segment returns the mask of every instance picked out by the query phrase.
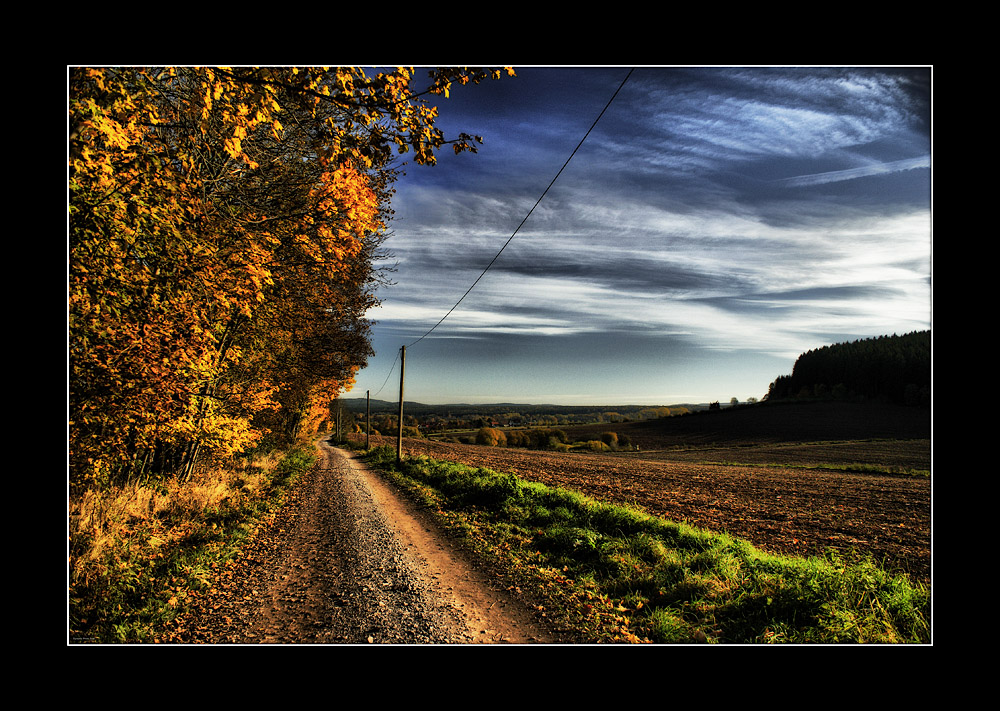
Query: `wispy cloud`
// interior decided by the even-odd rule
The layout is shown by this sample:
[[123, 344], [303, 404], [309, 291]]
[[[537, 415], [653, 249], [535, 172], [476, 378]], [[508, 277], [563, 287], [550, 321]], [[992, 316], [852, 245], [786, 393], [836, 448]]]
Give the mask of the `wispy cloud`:
[[879, 162], [848, 169], [831, 171], [816, 174], [795, 176], [775, 181], [791, 187], [804, 187], [864, 178], [918, 169], [930, 169], [930, 155], [920, 157], [887, 162]]
[[[534, 400], [559, 401], [560, 379], [603, 378], [604, 400], [623, 402], [653, 386], [635, 388], [665, 355], [686, 366], [666, 370], [654, 383], [664, 394], [700, 392], [707, 398], [729, 397], [712, 389], [741, 378], [761, 396], [772, 379], [788, 371], [797, 353], [829, 342], [927, 328], [930, 321], [930, 146], [926, 115], [926, 72], [867, 69], [638, 69], [605, 117], [484, 279], [420, 348], [438, 365], [423, 372], [430, 400], [438, 398], [429, 382], [452, 393], [481, 384], [465, 372], [491, 371], [490, 392], [524, 393], [523, 382], [531, 382]], [[395, 286], [381, 294], [384, 306], [376, 312], [376, 345], [389, 350], [373, 360], [374, 378], [382, 383], [398, 342], [418, 337], [439, 320], [474, 281], [513, 232], [624, 75], [623, 70], [526, 70], [495, 96], [485, 84], [461, 104], [456, 129], [485, 134], [486, 144], [478, 155], [446, 160], [432, 170], [416, 170], [399, 184], [393, 237], [387, 244], [399, 263]], [[476, 95], [486, 109], [477, 114]]]

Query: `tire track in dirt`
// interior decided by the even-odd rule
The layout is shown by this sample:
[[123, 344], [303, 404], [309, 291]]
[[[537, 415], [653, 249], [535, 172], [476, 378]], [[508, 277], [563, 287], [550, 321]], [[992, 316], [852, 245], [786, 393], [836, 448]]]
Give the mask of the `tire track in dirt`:
[[320, 441], [321, 462], [294, 485], [288, 500], [272, 521], [260, 528], [240, 559], [210, 593], [201, 596], [173, 631], [159, 641], [168, 643], [285, 644], [392, 644], [545, 643], [573, 641], [546, 628], [528, 608], [502, 590], [498, 590], [424, 514], [351, 455]]

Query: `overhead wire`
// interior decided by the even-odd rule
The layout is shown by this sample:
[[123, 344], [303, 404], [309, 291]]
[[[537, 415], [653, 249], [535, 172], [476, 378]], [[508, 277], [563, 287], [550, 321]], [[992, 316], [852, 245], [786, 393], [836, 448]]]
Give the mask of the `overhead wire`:
[[443, 317], [426, 332], [406, 347], [412, 347], [428, 336], [449, 317], [475, 287], [499, 258], [503, 252], [548, 192], [588, 137], [630, 77], [634, 69], [630, 69], [628, 73], [581, 140], [517, 227], [483, 271], [466, 291]]
[[383, 384], [375, 394], [377, 396], [384, 388], [395, 369], [396, 362], [400, 359], [403, 348], [410, 347], [417, 344], [429, 335], [451, 315], [485, 275], [498, 259], [545, 196], [591, 133], [633, 73], [634, 69], [630, 69], [628, 73], [567, 159], [511, 235], [486, 267], [467, 290], [440, 320], [413, 342], [397, 351], [396, 356]]
[[391, 366], [386, 378], [379, 390], [373, 395], [376, 396], [383, 390], [394, 370], [396, 362], [399, 360], [400, 355], [400, 351], [397, 351], [396, 356], [392, 365]]

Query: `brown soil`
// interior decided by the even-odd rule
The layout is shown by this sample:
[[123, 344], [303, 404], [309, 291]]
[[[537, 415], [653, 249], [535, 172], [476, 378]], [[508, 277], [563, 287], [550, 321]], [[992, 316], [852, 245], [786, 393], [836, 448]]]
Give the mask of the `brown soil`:
[[[197, 597], [192, 607], [159, 641], [168, 643], [427, 644], [574, 642], [572, 633], [553, 629], [543, 615], [513, 591], [496, 588], [497, 577], [470, 560], [422, 511], [345, 452], [320, 442], [322, 462], [296, 485], [287, 504], [259, 530], [238, 560], [217, 573], [214, 589]], [[512, 473], [550, 485], [577, 490], [596, 499], [637, 505], [656, 515], [741, 537], [768, 551], [800, 555], [820, 554], [829, 549], [869, 554], [888, 569], [931, 584], [931, 481], [927, 476], [891, 476], [798, 468], [808, 463], [859, 462], [930, 469], [930, 438], [918, 416], [914, 427], [888, 426], [884, 413], [867, 422], [852, 415], [843, 428], [817, 427], [817, 418], [794, 418], [805, 426], [791, 435], [788, 426], [751, 432], [744, 419], [675, 418], [657, 423], [636, 423], [627, 432], [643, 451], [629, 454], [565, 454], [441, 443], [418, 439], [404, 441], [405, 455], [424, 455]], [[851, 439], [873, 433], [889, 439], [882, 441]], [[767, 416], [760, 416], [752, 426], [770, 428]], [[749, 462], [746, 467], [705, 462]], [[602, 424], [596, 431], [618, 430], [623, 428]]]
[[543, 614], [516, 597], [516, 592], [496, 588], [488, 571], [479, 568], [419, 509], [347, 453], [320, 442], [322, 462], [295, 485], [289, 500], [271, 521], [263, 524], [238, 560], [219, 573], [215, 587], [195, 600], [190, 613], [178, 619], [172, 629], [158, 641], [165, 643], [426, 644], [508, 643], [517, 644], [571, 642], [572, 638], [549, 628]]
[[[428, 456], [516, 474], [530, 480], [578, 491], [598, 500], [637, 505], [653, 514], [716, 531], [726, 531], [771, 552], [800, 555], [822, 554], [826, 549], [869, 553], [889, 571], [909, 573], [913, 579], [929, 584], [931, 576], [931, 484], [928, 476], [894, 476], [767, 466], [729, 466], [645, 458], [645, 452], [629, 456], [569, 453], [554, 453], [441, 443], [415, 439], [405, 441], [405, 454]], [[929, 444], [919, 441], [909, 444], [919, 450]], [[865, 443], [854, 443], [855, 449], [865, 450]], [[896, 443], [901, 450], [910, 448], [904, 443]]]

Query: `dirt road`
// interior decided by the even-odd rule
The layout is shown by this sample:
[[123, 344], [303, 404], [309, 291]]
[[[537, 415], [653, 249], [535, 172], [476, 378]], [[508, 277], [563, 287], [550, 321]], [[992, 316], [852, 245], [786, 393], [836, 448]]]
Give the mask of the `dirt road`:
[[543, 621], [504, 591], [491, 588], [488, 575], [472, 566], [463, 555], [415, 506], [391, 490], [381, 478], [347, 453], [320, 441], [321, 463], [297, 483], [287, 504], [270, 524], [261, 528], [241, 559], [222, 574], [214, 590], [198, 599], [191, 613], [160, 641], [170, 643], [387, 644], [553, 643], [567, 640], [541, 626]]

